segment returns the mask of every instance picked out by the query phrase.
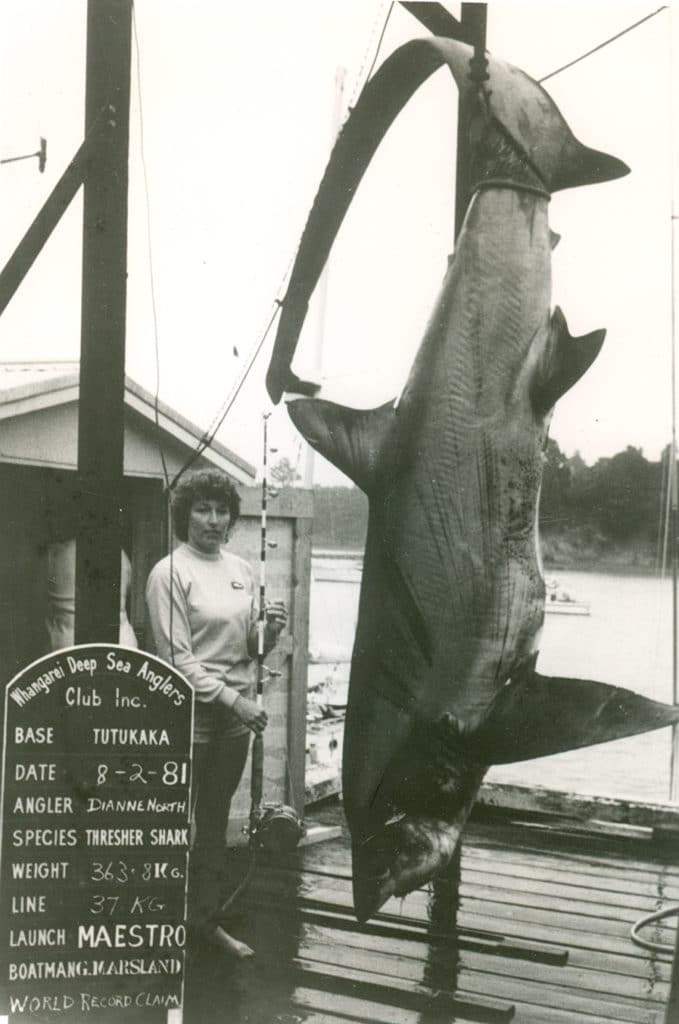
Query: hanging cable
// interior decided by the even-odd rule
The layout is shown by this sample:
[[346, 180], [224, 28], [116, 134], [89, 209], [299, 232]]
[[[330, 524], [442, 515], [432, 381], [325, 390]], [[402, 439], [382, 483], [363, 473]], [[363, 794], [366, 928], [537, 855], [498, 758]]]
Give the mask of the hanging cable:
[[366, 49], [365, 55], [357, 76], [352, 97], [348, 106], [348, 110], [350, 113], [358, 101], [366, 83], [370, 80], [376, 64], [386, 32], [387, 27], [394, 7], [393, 0], [389, 5], [377, 43], [370, 66], [366, 75], [363, 78], [363, 71], [377, 23], [377, 17], [371, 33], [370, 40]]
[[155, 372], [154, 410], [155, 442], [161, 464], [164, 483], [164, 498], [170, 562], [170, 600], [169, 623], [170, 658], [172, 666], [176, 666], [173, 635], [174, 615], [174, 585], [173, 544], [174, 528], [169, 475], [162, 439], [160, 423], [160, 379], [161, 381], [159, 335], [152, 239], [152, 231], [150, 205], [150, 194], [145, 149], [140, 45], [136, 17], [136, 5], [132, 3], [132, 23], [135, 54], [135, 68], [139, 114], [139, 127], [140, 149], [144, 186], [146, 221], [146, 237], [154, 338]]
[[212, 442], [217, 432], [223, 423], [240, 392], [255, 361], [265, 342], [280, 307], [280, 301], [276, 300], [275, 306], [264, 332], [250, 357], [245, 370], [240, 379], [230, 393], [216, 421], [209, 431], [205, 433], [192, 453], [170, 483], [170, 490], [174, 488], [185, 472], [189, 469]]
[[135, 55], [135, 68], [139, 114], [139, 128], [140, 150], [144, 187], [146, 222], [146, 238], [153, 326], [156, 382], [154, 397], [154, 414], [156, 429], [156, 443], [161, 462], [166, 491], [169, 493], [169, 475], [161, 439], [159, 416], [160, 388], [160, 360], [158, 319], [153, 258], [149, 184], [145, 150], [145, 139], [142, 92], [140, 46], [136, 18], [136, 4], [132, 4], [132, 20]]
[[571, 61], [561, 66], [538, 80], [540, 84], [557, 75], [607, 46], [659, 14], [665, 10], [669, 10], [668, 4], [663, 6], [632, 24]]

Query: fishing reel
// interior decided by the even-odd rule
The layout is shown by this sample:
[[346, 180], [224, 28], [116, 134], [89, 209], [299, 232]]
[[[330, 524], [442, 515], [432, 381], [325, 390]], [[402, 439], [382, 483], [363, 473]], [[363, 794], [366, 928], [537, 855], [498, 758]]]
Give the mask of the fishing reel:
[[259, 808], [256, 816], [250, 822], [250, 845], [253, 850], [276, 854], [293, 852], [306, 833], [304, 822], [292, 807], [279, 803], [265, 803]]

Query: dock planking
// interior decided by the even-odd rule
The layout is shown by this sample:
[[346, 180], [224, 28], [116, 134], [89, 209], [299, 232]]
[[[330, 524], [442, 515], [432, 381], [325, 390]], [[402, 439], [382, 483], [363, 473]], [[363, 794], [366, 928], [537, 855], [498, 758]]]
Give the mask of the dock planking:
[[[257, 950], [254, 962], [226, 965], [217, 953], [202, 949], [192, 954], [187, 977], [186, 1019], [244, 1024], [335, 1024], [442, 1024], [471, 1021], [531, 1024], [663, 1024], [671, 970], [671, 956], [643, 951], [629, 939], [630, 926], [642, 916], [679, 900], [679, 862], [672, 843], [654, 843], [643, 837], [590, 836], [558, 827], [553, 831], [494, 821], [475, 823], [466, 835], [460, 860], [460, 878], [439, 883], [435, 899], [429, 888], [389, 902], [367, 926], [358, 926], [352, 913], [349, 845], [345, 839], [333, 840], [261, 863], [227, 925]], [[673, 944], [676, 926], [672, 921], [648, 929], [648, 938]], [[235, 885], [246, 868], [246, 853], [233, 851], [231, 875]]]

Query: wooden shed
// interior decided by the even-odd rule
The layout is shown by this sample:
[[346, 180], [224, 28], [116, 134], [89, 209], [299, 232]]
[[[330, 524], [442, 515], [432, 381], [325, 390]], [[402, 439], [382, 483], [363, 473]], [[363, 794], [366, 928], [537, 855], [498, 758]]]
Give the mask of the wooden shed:
[[[79, 497], [77, 473], [78, 383], [77, 363], [0, 363], [0, 675], [6, 684], [18, 671], [49, 650], [45, 621], [47, 610], [47, 545], [75, 535]], [[310, 492], [285, 488], [269, 505], [269, 533], [272, 543], [267, 578], [271, 596], [285, 599], [290, 611], [290, 627], [268, 660], [281, 673], [270, 684], [266, 705], [269, 712], [265, 765], [265, 798], [293, 803], [301, 813], [304, 800], [305, 723], [312, 500]], [[141, 647], [154, 651], [146, 620], [144, 589], [150, 567], [169, 550], [164, 471], [172, 478], [186, 462], [203, 435], [199, 428], [135, 383], [126, 378], [124, 463], [125, 475], [124, 545], [133, 567], [128, 614]], [[220, 467], [237, 485], [242, 498], [242, 517], [229, 544], [232, 550], [256, 564], [260, 553], [260, 488], [255, 486], [256, 469], [222, 444], [214, 441], [194, 465]], [[238, 833], [249, 811], [248, 772], [232, 813], [234, 834]]]

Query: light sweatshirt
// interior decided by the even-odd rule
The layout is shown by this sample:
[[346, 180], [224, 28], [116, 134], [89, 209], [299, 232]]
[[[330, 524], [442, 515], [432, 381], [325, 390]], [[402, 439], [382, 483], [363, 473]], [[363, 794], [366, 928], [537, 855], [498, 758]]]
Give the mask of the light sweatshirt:
[[248, 731], [241, 721], [222, 707], [211, 706], [221, 691], [224, 695], [220, 703], [231, 708], [240, 695], [250, 696], [256, 675], [256, 667], [249, 645], [251, 629], [257, 618], [253, 572], [247, 562], [224, 549], [214, 554], [204, 553], [184, 542], [154, 566], [147, 581], [146, 600], [158, 655], [181, 671], [193, 686], [196, 700], [194, 733], [196, 740], [208, 740], [219, 718], [226, 717], [227, 732], [234, 735]]

